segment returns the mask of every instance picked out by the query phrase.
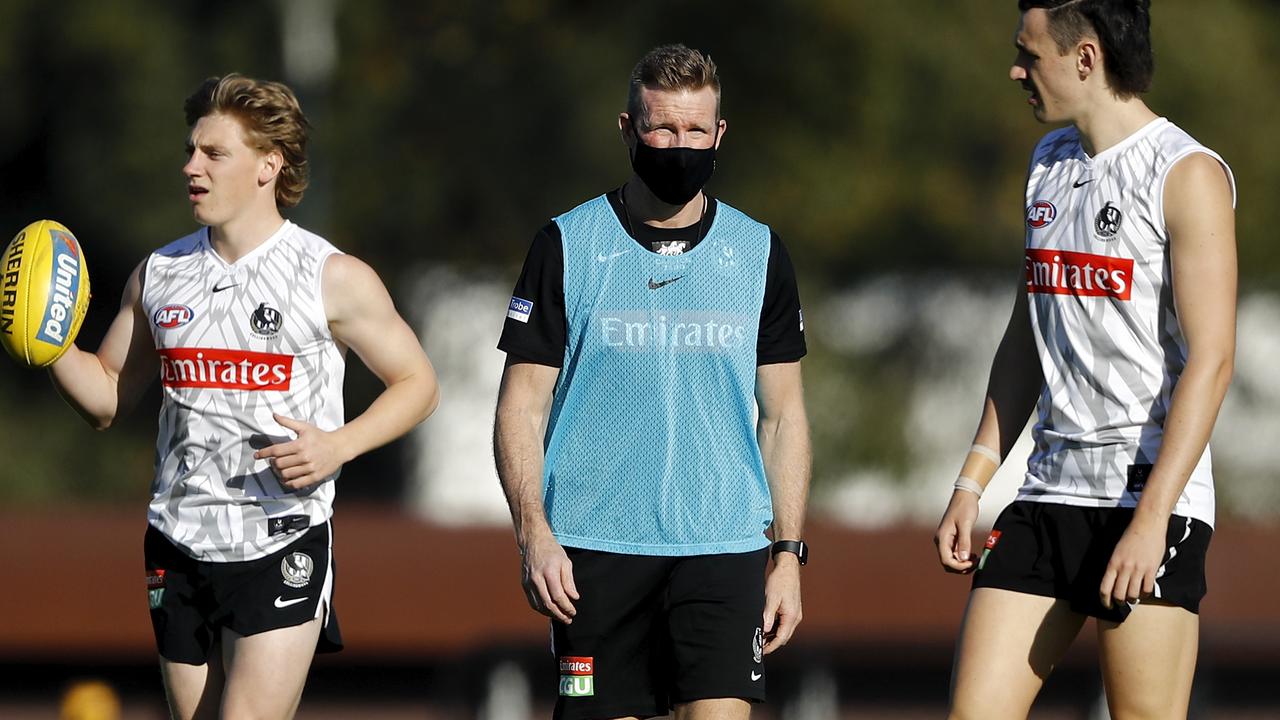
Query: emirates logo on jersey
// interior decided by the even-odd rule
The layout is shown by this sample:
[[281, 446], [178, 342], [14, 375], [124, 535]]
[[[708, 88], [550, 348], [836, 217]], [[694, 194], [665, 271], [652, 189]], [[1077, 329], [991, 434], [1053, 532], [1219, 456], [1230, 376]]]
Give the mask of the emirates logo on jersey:
[[1134, 261], [1131, 259], [1049, 249], [1027, 249], [1025, 258], [1027, 292], [1035, 294], [1060, 294], [1097, 297], [1110, 297], [1124, 301], [1130, 300], [1132, 286], [1131, 282]]
[[254, 391], [286, 391], [290, 388], [294, 356], [238, 350], [199, 348], [162, 348], [157, 351], [160, 357], [160, 375], [162, 384], [169, 388], [209, 388]]

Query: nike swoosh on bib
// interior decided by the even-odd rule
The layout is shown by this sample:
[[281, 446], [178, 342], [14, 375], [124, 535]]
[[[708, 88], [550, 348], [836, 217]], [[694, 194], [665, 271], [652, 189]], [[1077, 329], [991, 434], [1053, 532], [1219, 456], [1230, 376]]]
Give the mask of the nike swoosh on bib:
[[603, 253], [598, 254], [596, 258], [598, 262], [603, 263], [630, 252], [630, 249], [627, 250], [617, 251], [607, 255]]

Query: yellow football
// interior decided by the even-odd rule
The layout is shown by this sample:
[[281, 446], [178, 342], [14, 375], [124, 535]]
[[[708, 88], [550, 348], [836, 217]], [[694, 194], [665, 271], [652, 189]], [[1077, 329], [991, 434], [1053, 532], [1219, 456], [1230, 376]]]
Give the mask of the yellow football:
[[30, 367], [46, 367], [63, 355], [73, 342], [86, 313], [90, 294], [87, 268], [80, 245], [67, 228], [53, 220], [40, 220], [29, 225], [17, 234], [6, 249], [0, 263], [0, 342], [13, 358]]

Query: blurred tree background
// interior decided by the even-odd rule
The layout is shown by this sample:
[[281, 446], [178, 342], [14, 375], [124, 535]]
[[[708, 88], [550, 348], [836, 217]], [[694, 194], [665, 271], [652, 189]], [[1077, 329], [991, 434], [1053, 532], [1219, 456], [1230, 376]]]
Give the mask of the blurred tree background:
[[[624, 181], [630, 172], [616, 125], [632, 63], [654, 44], [681, 42], [710, 52], [720, 67], [728, 131], [709, 190], [779, 230], [797, 264], [806, 305], [888, 273], [928, 282], [958, 276], [1008, 283], [1021, 265], [1023, 171], [1034, 142], [1048, 129], [1035, 123], [1022, 90], [1007, 79], [1017, 14], [1015, 2], [866, 1], [592, 3], [577, 1], [412, 2], [120, 0], [0, 0], [0, 228], [8, 235], [41, 216], [66, 223], [84, 243], [95, 290], [81, 345], [95, 348], [116, 309], [124, 279], [148, 251], [195, 228], [184, 196], [182, 100], [206, 77], [233, 71], [293, 83], [313, 123], [314, 187], [292, 217], [378, 268], [402, 306], [423, 270], [442, 265], [514, 279], [531, 236], [549, 217]], [[1270, 125], [1279, 112], [1280, 4], [1257, 0], [1159, 0], [1152, 13], [1158, 73], [1148, 102], [1229, 160], [1241, 189], [1238, 224], [1243, 291], [1276, 290], [1280, 248], [1269, 240], [1280, 205], [1258, 199], [1280, 196], [1280, 137]], [[154, 390], [120, 429], [94, 434], [57, 400], [45, 376], [0, 363], [0, 502], [38, 504], [66, 499], [143, 501], [148, 493], [158, 393]], [[820, 483], [824, 469], [870, 464], [892, 470], [903, 456], [902, 393], [919, 371], [910, 343], [895, 343], [852, 362], [831, 350], [832, 340], [811, 333], [808, 369]], [[332, 70], [306, 76], [285, 55], [299, 18], [331, 11], [335, 59]], [[342, 496], [396, 497], [404, 465], [393, 449], [353, 464], [362, 481], [345, 485]], [[349, 407], [363, 407], [378, 387], [366, 371], [349, 375]]]

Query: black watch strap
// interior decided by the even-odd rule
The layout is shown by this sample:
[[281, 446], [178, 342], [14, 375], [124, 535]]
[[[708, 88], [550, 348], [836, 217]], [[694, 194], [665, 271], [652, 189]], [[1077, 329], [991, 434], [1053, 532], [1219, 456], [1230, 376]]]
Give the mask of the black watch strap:
[[781, 540], [773, 543], [771, 547], [771, 555], [776, 555], [780, 552], [788, 552], [793, 553], [798, 556], [799, 562], [802, 566], [806, 565], [808, 560], [808, 545], [802, 540]]

